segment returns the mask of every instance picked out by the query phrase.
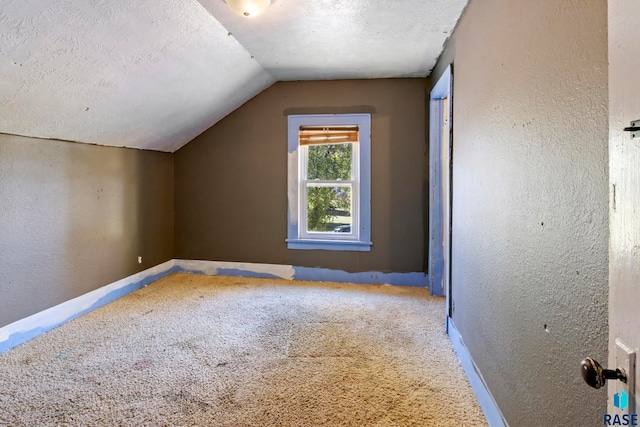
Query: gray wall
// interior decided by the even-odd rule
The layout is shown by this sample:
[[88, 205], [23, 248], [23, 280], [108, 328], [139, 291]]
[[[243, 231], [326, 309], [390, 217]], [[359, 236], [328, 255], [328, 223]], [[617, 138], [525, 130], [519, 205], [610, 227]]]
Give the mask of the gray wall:
[[[389, 79], [360, 81], [279, 82], [265, 91], [175, 153], [176, 181], [176, 226], [175, 254], [177, 258], [269, 263], [328, 268], [349, 271], [389, 271], [398, 272], [419, 271], [423, 270], [426, 175], [426, 79]], [[372, 252], [351, 252], [288, 250], [285, 243], [287, 228], [287, 114], [349, 113], [372, 112]]]
[[537, 1], [471, 0], [431, 78], [434, 83], [448, 63], [453, 62], [454, 78], [453, 271], [454, 321], [498, 404], [511, 426], [544, 426], [599, 425], [606, 410], [606, 391], [590, 389], [581, 381], [579, 363], [586, 355], [607, 361], [608, 178], [607, 159], [607, 2], [603, 0]]
[[[28, 138], [0, 134], [0, 296], [0, 327], [45, 309], [172, 258], [173, 234], [173, 159], [171, 154]], [[137, 256], [143, 256], [143, 263], [138, 265]]]

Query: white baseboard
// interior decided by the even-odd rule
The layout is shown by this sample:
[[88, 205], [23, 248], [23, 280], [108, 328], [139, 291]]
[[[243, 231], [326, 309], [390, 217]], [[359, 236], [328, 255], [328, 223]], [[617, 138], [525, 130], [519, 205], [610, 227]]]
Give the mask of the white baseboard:
[[175, 262], [171, 260], [107, 285], [10, 324], [0, 328], [0, 353], [1, 353], [65, 323], [145, 286], [173, 272]]
[[490, 427], [508, 427], [508, 425], [488, 388], [481, 374], [477, 368], [459, 332], [455, 326], [451, 318], [447, 317], [447, 330], [451, 341], [478, 401], [481, 408]]
[[286, 265], [173, 259], [100, 288], [0, 328], [0, 354], [52, 329], [156, 281], [169, 274], [179, 272], [196, 274], [272, 278], [291, 280], [330, 281], [366, 284], [384, 284], [427, 287], [429, 278], [423, 273], [388, 273], [372, 272], [350, 273], [342, 271], [318, 268], [298, 267]]

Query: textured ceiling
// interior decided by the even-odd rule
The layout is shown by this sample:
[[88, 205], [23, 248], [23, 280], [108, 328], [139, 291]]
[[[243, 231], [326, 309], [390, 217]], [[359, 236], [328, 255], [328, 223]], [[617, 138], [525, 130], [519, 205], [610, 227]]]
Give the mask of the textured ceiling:
[[403, 77], [425, 77], [435, 64], [445, 41], [452, 31], [467, 1], [459, 0], [276, 0], [264, 14], [255, 19], [246, 19], [233, 14], [221, 0], [200, 0], [201, 4], [217, 18], [269, 73], [279, 80], [304, 80]]
[[221, 0], [114, 0], [0, 0], [0, 133], [165, 151], [176, 150], [277, 80], [296, 80], [427, 76], [465, 5], [467, 0], [276, 0], [263, 15], [250, 20], [233, 14]]

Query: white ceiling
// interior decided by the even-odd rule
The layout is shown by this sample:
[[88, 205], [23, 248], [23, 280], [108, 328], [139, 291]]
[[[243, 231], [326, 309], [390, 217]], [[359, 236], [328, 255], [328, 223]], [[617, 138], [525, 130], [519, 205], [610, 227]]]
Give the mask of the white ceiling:
[[275, 0], [263, 15], [249, 20], [234, 14], [222, 0], [38, 0], [0, 0], [0, 133], [173, 152], [278, 80], [305, 80], [404, 77], [424, 77], [429, 73], [468, 0]]

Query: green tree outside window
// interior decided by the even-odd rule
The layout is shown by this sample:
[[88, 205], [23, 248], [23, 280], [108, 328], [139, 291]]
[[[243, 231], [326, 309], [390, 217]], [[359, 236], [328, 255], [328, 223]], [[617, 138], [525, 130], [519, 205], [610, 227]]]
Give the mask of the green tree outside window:
[[[307, 191], [307, 204], [308, 222], [307, 226], [309, 231], [331, 231], [331, 220], [337, 216], [351, 216], [351, 196], [352, 162], [352, 143], [343, 144], [321, 144], [308, 146]], [[335, 181], [336, 185], [328, 186], [314, 186], [313, 180], [326, 181]], [[340, 181], [345, 181], [345, 185], [340, 185]]]

